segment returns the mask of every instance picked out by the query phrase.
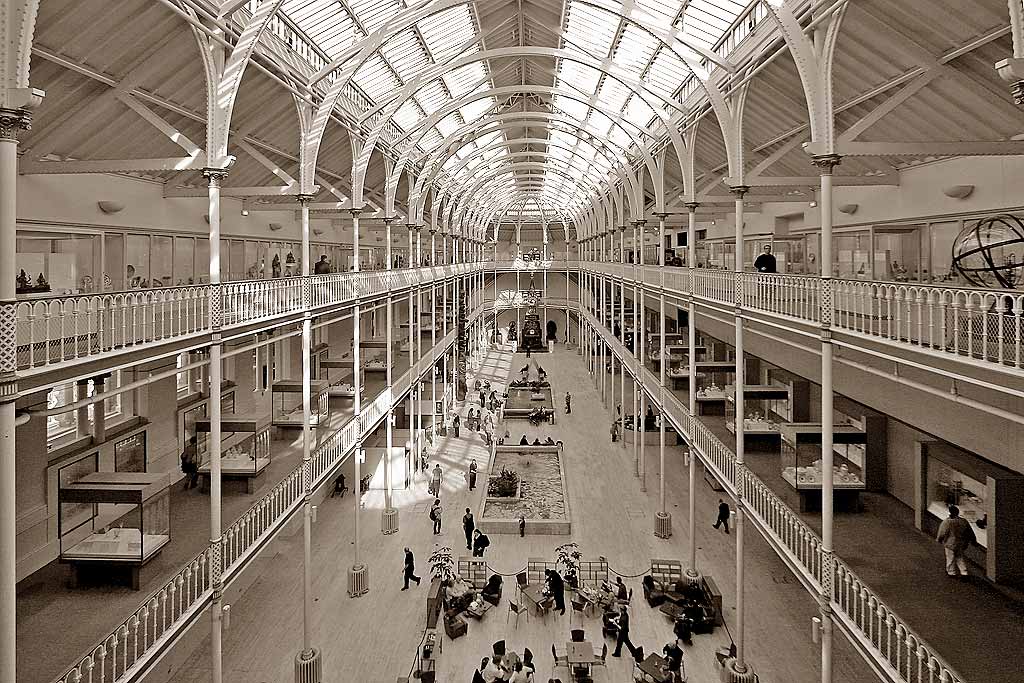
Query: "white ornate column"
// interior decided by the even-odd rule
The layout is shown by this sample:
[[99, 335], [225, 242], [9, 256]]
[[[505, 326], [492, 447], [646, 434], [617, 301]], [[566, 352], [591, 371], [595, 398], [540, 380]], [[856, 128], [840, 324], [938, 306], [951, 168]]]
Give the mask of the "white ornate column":
[[[363, 459], [362, 429], [360, 420], [362, 396], [361, 349], [361, 309], [357, 298], [353, 310], [353, 360], [354, 382], [353, 418], [358, 426], [354, 451], [354, 475], [353, 492], [354, 510], [353, 525], [354, 539], [353, 563], [348, 572], [347, 592], [350, 597], [359, 597], [368, 592], [368, 567], [360, 561], [361, 531], [360, 525], [361, 501], [361, 466]], [[351, 209], [353, 224], [353, 249], [354, 257], [353, 268], [355, 273], [359, 273], [359, 219], [360, 209]]]
[[388, 398], [388, 410], [385, 419], [386, 436], [385, 473], [385, 506], [382, 512], [381, 527], [382, 533], [386, 535], [396, 533], [399, 529], [399, 514], [393, 503], [393, 479], [392, 450], [394, 446], [393, 434], [395, 417], [394, 412], [394, 398], [395, 393], [393, 384], [394, 346], [393, 339], [394, 317], [394, 300], [392, 294], [391, 272], [393, 268], [392, 257], [392, 233], [391, 226], [394, 218], [384, 218], [386, 246], [386, 267], [388, 280], [388, 292], [386, 306], [386, 394]]
[[820, 322], [821, 363], [822, 475], [822, 509], [821, 592], [819, 599], [822, 634], [822, 683], [831, 683], [833, 674], [833, 642], [834, 618], [831, 605], [835, 572], [834, 541], [834, 475], [833, 348], [831, 328], [833, 312], [832, 282], [833, 170], [842, 161], [838, 155], [823, 155], [812, 158], [820, 173], [820, 202], [822, 233], [821, 237]]
[[[17, 534], [16, 485], [16, 428], [15, 401], [18, 390], [17, 376], [16, 245], [17, 155], [19, 134], [31, 128], [31, 112], [29, 108], [0, 108], [0, 683], [17, 683], [16, 658], [17, 650], [16, 627], [16, 538]], [[35, 106], [41, 102], [42, 91], [38, 91], [31, 104]]]
[[[687, 252], [688, 288], [688, 328], [687, 332], [688, 348], [688, 416], [691, 421], [696, 420], [696, 379], [696, 309], [694, 296], [696, 272], [696, 211], [699, 206], [698, 202], [686, 202], [688, 213]], [[686, 580], [693, 584], [701, 579], [696, 564], [696, 454], [692, 441], [688, 444], [688, 528], [689, 542]]]
[[222, 354], [221, 334], [222, 318], [222, 291], [220, 281], [220, 190], [222, 181], [227, 175], [227, 168], [205, 168], [202, 173], [208, 181], [208, 200], [210, 259], [210, 304], [209, 308], [211, 335], [209, 374], [210, 379], [209, 398], [207, 411], [210, 419], [210, 543], [211, 547], [210, 572], [212, 590], [211, 621], [211, 676], [213, 683], [220, 683], [222, 679], [223, 584], [222, 494], [221, 462]]
[[659, 511], [655, 516], [655, 536], [668, 539], [672, 534], [672, 518], [666, 507], [666, 482], [665, 465], [666, 443], [666, 386], [665, 379], [668, 360], [666, 352], [666, 306], [664, 280], [665, 272], [665, 229], [666, 213], [658, 213], [659, 225], [659, 235], [658, 262], [660, 275], [659, 288], [659, 387], [661, 406], [659, 420]]

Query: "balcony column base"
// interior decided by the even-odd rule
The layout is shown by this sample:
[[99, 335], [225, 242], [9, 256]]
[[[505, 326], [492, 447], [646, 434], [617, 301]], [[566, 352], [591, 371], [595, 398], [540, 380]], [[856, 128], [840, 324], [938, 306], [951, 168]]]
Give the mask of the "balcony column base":
[[396, 533], [399, 531], [399, 519], [398, 510], [395, 508], [387, 508], [382, 511], [382, 532], [384, 535], [388, 535]]
[[308, 651], [300, 652], [295, 656], [295, 683], [321, 683], [322, 679], [322, 660], [320, 651], [316, 648], [312, 648]]
[[355, 598], [363, 595], [368, 592], [368, 567], [364, 564], [359, 564], [351, 567], [348, 572], [348, 582], [347, 589], [349, 597]]
[[737, 669], [737, 662], [735, 658], [728, 658], [723, 664], [720, 675], [720, 679], [722, 683], [757, 683], [758, 677], [749, 663], [745, 664], [743, 670]]
[[655, 522], [654, 535], [658, 538], [666, 539], [672, 537], [672, 518], [670, 513], [666, 511], [667, 512], [658, 512], [655, 516]]

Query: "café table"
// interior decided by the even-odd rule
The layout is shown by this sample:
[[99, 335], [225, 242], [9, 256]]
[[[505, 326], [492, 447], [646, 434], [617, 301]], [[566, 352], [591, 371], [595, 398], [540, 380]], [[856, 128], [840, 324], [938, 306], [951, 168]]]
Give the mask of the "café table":
[[544, 586], [541, 584], [532, 584], [522, 588], [521, 592], [526, 599], [533, 603], [538, 614], [544, 614], [547, 609], [544, 605], [549, 599], [544, 593]]
[[568, 667], [572, 673], [576, 670], [582, 668], [589, 674], [594, 661], [594, 648], [592, 643], [588, 641], [574, 642], [571, 641], [566, 643], [567, 660]]
[[659, 655], [651, 653], [641, 662], [635, 663], [636, 668], [640, 671], [643, 681], [651, 681], [654, 683], [668, 683], [671, 679], [671, 675], [662, 671], [665, 664], [665, 659]]

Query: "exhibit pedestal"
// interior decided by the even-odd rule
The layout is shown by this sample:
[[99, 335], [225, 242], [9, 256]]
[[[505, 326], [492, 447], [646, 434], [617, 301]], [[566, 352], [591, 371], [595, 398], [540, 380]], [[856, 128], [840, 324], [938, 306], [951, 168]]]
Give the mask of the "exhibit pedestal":
[[737, 670], [735, 657], [725, 660], [721, 673], [721, 679], [722, 683], [756, 683], [759, 679], [751, 666], [747, 663], [743, 671]]
[[658, 512], [655, 516], [655, 525], [654, 534], [656, 537], [666, 539], [672, 537], [672, 518], [670, 513], [666, 512]]

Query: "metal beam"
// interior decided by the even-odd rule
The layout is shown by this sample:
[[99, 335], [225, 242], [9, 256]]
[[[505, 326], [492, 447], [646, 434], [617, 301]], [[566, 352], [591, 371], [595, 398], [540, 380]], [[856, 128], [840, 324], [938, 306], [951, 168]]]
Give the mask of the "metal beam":
[[[19, 168], [19, 172], [26, 175], [43, 174], [121, 173], [130, 172], [146, 172], [200, 170], [206, 165], [206, 154], [201, 152], [196, 157], [117, 160], [99, 160], [37, 161], [22, 159]], [[202, 196], [207, 196], [207, 191], [204, 187]]]
[[[858, 141], [842, 143], [837, 143], [836, 152], [843, 156], [999, 156], [1024, 155], [1024, 140], [1008, 140], [1003, 141], [921, 142], [900, 143], [892, 142], [862, 142]], [[841, 185], [846, 178], [841, 176], [834, 176], [834, 184]], [[863, 184], [889, 184], [884, 182]], [[813, 154], [813, 149], [807, 149]]]
[[[789, 186], [804, 187], [817, 187], [821, 179], [817, 176], [770, 177], [762, 176], [753, 177], [749, 176], [744, 181], [744, 185], [752, 187], [785, 187]], [[838, 186], [897, 186], [899, 182], [888, 175], [878, 176], [838, 176], [833, 176], [833, 185]], [[856, 144], [877, 144], [875, 143], [851, 143]], [[876, 143], [884, 146], [890, 143]], [[844, 155], [848, 153], [842, 151], [838, 153]], [[894, 154], [892, 151], [887, 154]]]

